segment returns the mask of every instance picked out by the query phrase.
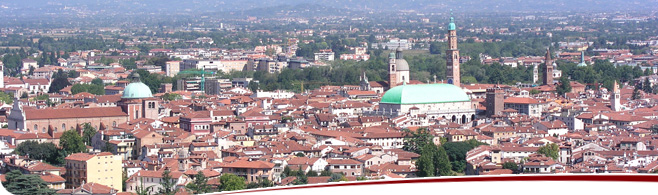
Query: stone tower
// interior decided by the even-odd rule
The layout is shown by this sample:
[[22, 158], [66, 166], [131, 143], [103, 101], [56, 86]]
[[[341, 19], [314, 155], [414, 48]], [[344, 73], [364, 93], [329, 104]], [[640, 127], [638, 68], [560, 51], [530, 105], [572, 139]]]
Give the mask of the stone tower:
[[504, 108], [504, 90], [497, 85], [492, 88], [488, 88], [486, 91], [486, 115], [487, 117], [491, 117], [494, 115], [501, 115]]
[[448, 42], [449, 46], [446, 52], [446, 59], [447, 65], [446, 74], [448, 84], [452, 84], [456, 86], [460, 87], [460, 69], [459, 58], [460, 60], [459, 51], [457, 45], [457, 41], [456, 26], [454, 22], [454, 17], [450, 17], [450, 22], [448, 26]]
[[403, 53], [402, 49], [398, 47], [395, 53], [391, 53], [389, 56], [389, 89], [409, 82], [409, 66], [407, 62], [403, 57]]
[[621, 100], [620, 94], [620, 90], [617, 81], [615, 81], [612, 92], [612, 98], [610, 102], [611, 104], [611, 109], [614, 111], [621, 111], [621, 107], [620, 98]]
[[389, 58], [389, 76], [388, 80], [389, 82], [389, 89], [395, 87], [397, 83], [397, 77], [396, 71], [397, 73], [396, 64], [396, 60], [395, 53], [390, 53]]
[[543, 72], [544, 76], [543, 81], [543, 85], [552, 85], [553, 83], [553, 67], [551, 57], [550, 49], [547, 48], [547, 51], [545, 57], [545, 66]]

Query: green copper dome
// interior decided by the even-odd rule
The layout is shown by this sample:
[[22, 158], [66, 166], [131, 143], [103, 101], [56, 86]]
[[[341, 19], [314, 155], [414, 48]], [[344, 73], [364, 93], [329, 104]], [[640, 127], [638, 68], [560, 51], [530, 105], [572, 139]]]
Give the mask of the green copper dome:
[[128, 85], [125, 88], [123, 94], [121, 98], [127, 98], [131, 99], [142, 98], [148, 98], [153, 97], [153, 96], [149, 87], [140, 81], [140, 77], [139, 74], [135, 73], [132, 77], [132, 82]]
[[451, 84], [420, 84], [418, 85], [401, 85], [388, 90], [383, 96], [380, 103], [397, 104], [425, 104], [438, 103], [459, 102], [470, 101], [469, 96], [460, 88]]
[[454, 22], [454, 18], [452, 16], [450, 19], [449, 27], [448, 25], [448, 30], [455, 30], [456, 28], [456, 26]]

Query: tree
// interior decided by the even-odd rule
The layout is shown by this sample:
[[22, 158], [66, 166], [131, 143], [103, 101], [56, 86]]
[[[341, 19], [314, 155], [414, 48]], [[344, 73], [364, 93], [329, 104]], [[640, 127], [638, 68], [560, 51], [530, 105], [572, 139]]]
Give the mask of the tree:
[[29, 68], [28, 75], [33, 75], [34, 71], [35, 71], [35, 67], [34, 66], [30, 66]]
[[435, 176], [434, 157], [434, 156], [429, 147], [433, 147], [430, 145], [428, 143], [421, 153], [419, 158], [416, 163], [417, 169], [417, 175], [420, 177], [430, 177]]
[[223, 174], [220, 178], [221, 190], [224, 191], [229, 191], [240, 190], [245, 189], [246, 185], [245, 183], [245, 179], [243, 177], [237, 176], [233, 174]]
[[159, 192], [158, 191], [159, 194], [172, 195], [175, 193], [175, 188], [174, 190], [175, 184], [170, 174], [170, 172], [169, 170], [165, 170], [162, 175], [162, 180], [161, 178], [160, 185], [162, 186]]
[[83, 92], [87, 92], [96, 95], [105, 95], [104, 86], [100, 85], [88, 84], [75, 84], [71, 87], [71, 91], [73, 94], [77, 94]]
[[559, 145], [555, 143], [552, 143], [550, 144], [539, 148], [537, 152], [538, 154], [542, 154], [555, 160], [557, 160], [559, 157]]
[[331, 176], [332, 172], [328, 170], [323, 170], [322, 172], [321, 170], [320, 176]]
[[68, 78], [76, 78], [80, 76], [79, 72], [78, 72], [74, 70], [70, 70], [67, 75]]
[[441, 43], [437, 42], [434, 42], [430, 43], [430, 45], [429, 50], [430, 54], [441, 54], [442, 48]]
[[485, 145], [485, 143], [478, 142], [477, 140], [470, 140], [463, 142], [451, 142], [443, 144], [442, 146], [445, 150], [448, 157], [451, 163], [451, 167], [453, 171], [459, 172], [463, 172], [466, 166], [466, 162], [465, 158], [468, 151], [480, 145]]
[[445, 176], [451, 175], [451, 171], [452, 167], [448, 156], [445, 150], [441, 145], [436, 152], [435, 157], [435, 164], [434, 166], [436, 170], [436, 175]]
[[282, 178], [287, 177], [292, 175], [290, 175], [291, 171], [291, 170], [287, 165], [282, 172]]
[[308, 177], [317, 177], [318, 175], [318, 173], [316, 171], [312, 170], [311, 170], [307, 172], [306, 175]]
[[115, 149], [113, 145], [108, 142], [110, 141], [104, 141], [104, 145], [102, 149], [100, 150], [103, 152], [109, 152], [115, 154]]
[[513, 171], [514, 173], [518, 173], [518, 165], [516, 163], [509, 161], [505, 162], [504, 162], [502, 166], [503, 169], [509, 169]]
[[95, 128], [90, 125], [92, 124], [88, 123], [84, 123], [83, 128], [83, 141], [84, 141], [86, 145], [91, 146], [92, 144], [92, 139], [93, 137], [96, 133], [97, 132]]
[[64, 132], [60, 138], [60, 145], [64, 151], [65, 150], [68, 154], [75, 153], [86, 152], [87, 150], [83, 140], [81, 136], [75, 130], [71, 129]]
[[39, 175], [29, 174], [22, 174], [19, 170], [14, 170], [6, 174], [6, 182], [3, 182], [3, 186], [8, 191], [14, 194], [31, 194], [50, 195], [55, 194], [55, 190], [49, 188], [47, 183], [41, 179]]
[[207, 193], [210, 191], [210, 186], [207, 184], [208, 180], [205, 176], [202, 171], [198, 171], [198, 172], [194, 177], [192, 182], [187, 184], [186, 187], [187, 189], [191, 190], [194, 194], [198, 194]]
[[162, 99], [167, 101], [171, 101], [180, 99], [183, 97], [179, 94], [175, 93], [166, 93], [160, 97], [162, 98]]
[[571, 89], [570, 81], [564, 76], [560, 78], [560, 82], [558, 86], [556, 88], [556, 92], [560, 95], [562, 96], [563, 95], [566, 93], [568, 93], [572, 90]]
[[632, 99], [635, 100], [640, 99], [641, 97], [640, 90], [639, 90], [640, 88], [639, 87], [635, 87], [632, 94]]
[[433, 146], [433, 137], [435, 136], [432, 136], [427, 128], [419, 128], [414, 132], [408, 129], [404, 129], [403, 131], [405, 136], [404, 141], [403, 149], [407, 151], [415, 152], [416, 153], [420, 153], [422, 148], [427, 144], [432, 144]]
[[37, 160], [42, 160], [50, 164], [59, 165], [64, 163], [58, 160], [59, 154], [60, 156], [59, 149], [52, 143], [39, 143], [35, 141], [26, 141], [21, 143], [15, 148], [14, 153], [21, 155], [25, 155], [29, 156], [29, 158]]
[[12, 94], [7, 93], [3, 92], [0, 92], [0, 101], [1, 101], [6, 104], [12, 104], [13, 102], [14, 95]]
[[57, 73], [54, 74], [53, 78], [54, 78], [51, 84], [49, 89], [49, 93], [56, 93], [60, 90], [72, 84], [68, 81], [67, 75], [68, 76], [66, 73], [64, 73], [62, 69], [59, 69]]
[[649, 77], [646, 77], [642, 85], [642, 90], [646, 93], [652, 93], [653, 91], [651, 84], [649, 80]]
[[328, 182], [336, 182], [345, 181], [349, 181], [343, 174], [337, 173], [333, 173], [329, 179], [328, 178]]
[[94, 85], [99, 85], [103, 86], [104, 85], [103, 80], [99, 78], [96, 78], [94, 79], [90, 82]]
[[452, 167], [448, 156], [445, 150], [442, 146], [437, 146], [433, 144], [426, 144], [422, 149], [419, 159], [416, 163], [417, 169], [417, 175], [422, 177], [441, 176], [451, 175], [451, 171]]
[[248, 184], [247, 185], [246, 189], [263, 188], [270, 187], [274, 186], [274, 183], [268, 179], [266, 178], [264, 179], [258, 179], [260, 180], [256, 182], [252, 182]]

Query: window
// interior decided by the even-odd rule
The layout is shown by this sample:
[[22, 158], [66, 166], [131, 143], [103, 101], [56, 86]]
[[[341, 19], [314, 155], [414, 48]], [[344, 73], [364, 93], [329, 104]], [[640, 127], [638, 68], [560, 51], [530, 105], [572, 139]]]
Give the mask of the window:
[[34, 126], [34, 130], [37, 131], [38, 131], [38, 125], [35, 124]]
[[64, 132], [66, 130], [66, 126], [63, 122], [62, 124], [62, 128]]

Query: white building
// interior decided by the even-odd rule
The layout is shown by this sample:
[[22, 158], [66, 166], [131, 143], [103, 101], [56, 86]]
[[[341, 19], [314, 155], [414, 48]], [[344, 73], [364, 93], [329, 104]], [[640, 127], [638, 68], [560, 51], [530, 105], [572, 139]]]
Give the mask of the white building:
[[271, 91], [264, 91], [260, 90], [250, 96], [252, 97], [250, 98], [263, 98], [282, 99], [286, 99], [291, 98], [295, 95], [293, 94], [295, 93], [286, 91], [278, 90], [270, 92]]
[[320, 50], [320, 52], [314, 54], [315, 61], [334, 61], [335, 55], [335, 53], [330, 49], [326, 50]]

